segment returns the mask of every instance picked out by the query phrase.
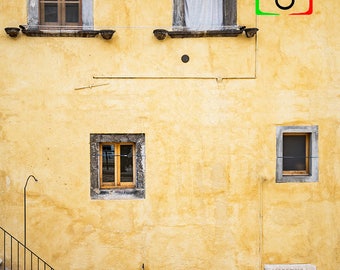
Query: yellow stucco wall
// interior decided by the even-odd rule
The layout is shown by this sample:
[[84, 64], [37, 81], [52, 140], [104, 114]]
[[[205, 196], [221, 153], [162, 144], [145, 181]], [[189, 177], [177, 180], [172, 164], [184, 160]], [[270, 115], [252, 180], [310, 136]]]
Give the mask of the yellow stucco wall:
[[[28, 175], [33, 174], [39, 179], [39, 183], [29, 182], [27, 200], [27, 245], [57, 269], [78, 269], [119, 270], [140, 269], [143, 263], [146, 270], [171, 269], [214, 269], [243, 270], [263, 269], [263, 264], [288, 263], [312, 263], [320, 270], [340, 270], [340, 108], [339, 69], [338, 0], [314, 1], [314, 13], [309, 16], [289, 16], [285, 11], [279, 16], [254, 16], [254, 0], [238, 1], [238, 24], [261, 29], [256, 38], [249, 39], [244, 36], [232, 38], [167, 39], [159, 42], [152, 34], [154, 28], [171, 28], [172, 1], [94, 1], [95, 29], [112, 28], [117, 31], [109, 42], [100, 38], [28, 37], [22, 34], [13, 40], [0, 30], [0, 158], [0, 225], [19, 239], [23, 239], [23, 188]], [[142, 200], [119, 200], [95, 201], [90, 199], [90, 156], [89, 133], [146, 133], [146, 198]], [[319, 125], [319, 182], [275, 184], [276, 144], [275, 128], [279, 125]], [[0, 29], [27, 23], [25, 0], [0, 1]], [[93, 79], [93, 76], [155, 76], [159, 79]], [[220, 79], [180, 79], [162, 78], [172, 76], [215, 77]], [[273, 6], [261, 1], [263, 10], [272, 10]], [[185, 65], [180, 59], [184, 53], [191, 57]]]

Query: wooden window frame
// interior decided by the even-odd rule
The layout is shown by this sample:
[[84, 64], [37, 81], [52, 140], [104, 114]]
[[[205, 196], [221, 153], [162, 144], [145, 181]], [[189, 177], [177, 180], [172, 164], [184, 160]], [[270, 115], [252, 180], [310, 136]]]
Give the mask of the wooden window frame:
[[[99, 167], [100, 173], [99, 171], [100, 187], [101, 189], [124, 188], [133, 188], [135, 187], [136, 177], [136, 148], [135, 143], [122, 143], [106, 142], [102, 142], [100, 144], [99, 157], [100, 155], [99, 162]], [[132, 166], [133, 180], [132, 182], [121, 182], [121, 169], [120, 164], [121, 160], [120, 147], [122, 145], [131, 145], [133, 150]], [[114, 146], [114, 165], [115, 163], [114, 172], [114, 182], [111, 182], [107, 183], [103, 182], [103, 174], [102, 170], [103, 166], [103, 145], [110, 145]]]
[[[227, 29], [234, 28], [238, 28], [237, 23], [237, 0], [222, 0], [223, 2], [223, 23], [222, 27], [224, 27]], [[182, 31], [186, 30], [185, 15], [185, 0], [173, 0], [173, 29], [176, 30], [182, 30]]]
[[[283, 133], [283, 137], [290, 136], [305, 136], [305, 165], [306, 169], [304, 170], [292, 170], [286, 171], [288, 170], [282, 170], [282, 174], [285, 176], [290, 175], [290, 176], [297, 175], [310, 175], [310, 133]], [[285, 156], [281, 157], [284, 158], [284, 157]]]
[[70, 27], [65, 27], [61, 25], [46, 25], [48, 26], [42, 25], [41, 27], [41, 18], [40, 9], [41, 3], [40, 5], [40, 0], [28, 0], [28, 8], [27, 21], [28, 31], [45, 30], [50, 30], [50, 31], [54, 29], [60, 32], [65, 32], [69, 30], [74, 32], [80, 30], [93, 30], [94, 25], [93, 14], [94, 13], [93, 8], [93, 0], [81, 0], [81, 4], [79, 9], [80, 15], [80, 20], [78, 28], [77, 26]]
[[[42, 28], [52, 28], [57, 26], [62, 27], [66, 27], [71, 29], [74, 28], [80, 28], [78, 27], [82, 25], [82, 0], [69, 0], [71, 1], [63, 0], [39, 0], [40, 21], [39, 24]], [[56, 4], [57, 4], [58, 10], [58, 21], [56, 22], [45, 22], [45, 10], [44, 5], [45, 3]], [[78, 22], [74, 23], [66, 22], [66, 4], [78, 4]]]

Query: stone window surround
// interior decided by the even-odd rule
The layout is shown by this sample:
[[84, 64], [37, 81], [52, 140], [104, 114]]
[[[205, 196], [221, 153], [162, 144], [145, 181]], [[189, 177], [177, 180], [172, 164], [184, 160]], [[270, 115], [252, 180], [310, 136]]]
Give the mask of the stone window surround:
[[[91, 169], [90, 183], [91, 181], [90, 193], [91, 199], [98, 200], [141, 199], [145, 198], [145, 133], [126, 133], [122, 134], [116, 133], [90, 133], [90, 163]], [[136, 182], [134, 188], [122, 188], [100, 189], [99, 184], [99, 150], [101, 142], [111, 142], [115, 143], [130, 142], [135, 143], [136, 151]]]
[[[297, 182], [318, 182], [318, 170], [319, 172], [318, 163], [318, 126], [278, 126], [276, 129], [276, 183]], [[282, 160], [283, 152], [283, 133], [310, 133], [310, 154], [311, 158], [310, 163], [310, 175], [306, 176], [307, 175], [283, 175], [283, 158]]]

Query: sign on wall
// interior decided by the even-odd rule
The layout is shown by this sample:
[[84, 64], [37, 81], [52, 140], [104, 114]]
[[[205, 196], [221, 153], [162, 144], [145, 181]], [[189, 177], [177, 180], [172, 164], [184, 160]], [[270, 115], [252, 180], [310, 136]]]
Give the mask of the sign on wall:
[[[258, 15], [271, 16], [276, 16], [280, 15], [283, 11], [292, 11], [287, 15], [311, 15], [313, 12], [313, 0], [260, 0], [256, 0], [256, 14]], [[268, 5], [271, 7], [264, 8], [263, 9], [262, 5]]]

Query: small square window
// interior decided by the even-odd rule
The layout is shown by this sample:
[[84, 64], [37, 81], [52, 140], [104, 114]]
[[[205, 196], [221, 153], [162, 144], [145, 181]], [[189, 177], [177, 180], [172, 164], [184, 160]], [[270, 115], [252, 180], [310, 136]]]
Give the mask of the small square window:
[[145, 184], [144, 180], [145, 168], [145, 155], [144, 151], [145, 145], [145, 141], [144, 134], [90, 134], [91, 165], [91, 199], [132, 199], [145, 197]]
[[276, 182], [314, 182], [318, 181], [318, 126], [281, 126], [277, 128], [277, 160], [276, 165], [277, 169], [276, 176]]

